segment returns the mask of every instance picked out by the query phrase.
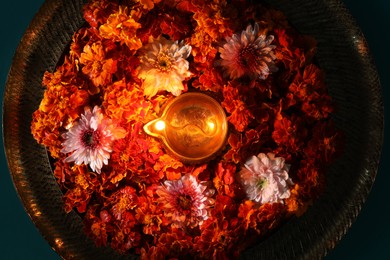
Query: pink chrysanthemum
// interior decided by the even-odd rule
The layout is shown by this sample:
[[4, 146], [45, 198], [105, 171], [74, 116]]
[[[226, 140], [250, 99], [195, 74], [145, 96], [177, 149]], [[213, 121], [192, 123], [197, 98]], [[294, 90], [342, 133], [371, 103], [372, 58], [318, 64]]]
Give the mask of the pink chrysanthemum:
[[249, 199], [261, 203], [260, 204], [281, 202], [290, 196], [290, 187], [293, 183], [288, 174], [289, 169], [289, 165], [285, 164], [285, 160], [280, 157], [275, 157], [275, 155], [271, 153], [266, 154], [260, 153], [257, 157], [253, 156], [245, 163], [245, 167], [239, 173], [241, 179]]
[[210, 189], [206, 186], [198, 182], [195, 177], [187, 173], [178, 180], [169, 181], [165, 181], [163, 186], [162, 186], [156, 191], [159, 196], [158, 202], [164, 207], [164, 213], [166, 217], [172, 221], [173, 226], [179, 227], [184, 226], [194, 227], [197, 225], [201, 225], [209, 216], [209, 209], [214, 204], [214, 200], [210, 197], [214, 194], [214, 190]]
[[191, 46], [168, 40], [162, 37], [149, 43], [141, 50], [144, 52], [140, 59], [141, 63], [139, 69], [139, 78], [144, 79], [143, 85], [144, 93], [148, 97], [152, 97], [160, 91], [167, 91], [176, 96], [180, 95], [184, 88], [183, 81], [192, 74], [189, 70], [189, 62], [186, 60], [191, 52]]
[[276, 57], [273, 51], [276, 47], [270, 43], [275, 39], [273, 35], [266, 36], [262, 34], [258, 35], [259, 31], [259, 27], [257, 23], [252, 27], [250, 24], [245, 31], [242, 31], [241, 35], [235, 34], [231, 37], [227, 37], [225, 43], [222, 48], [219, 48], [220, 55], [222, 59], [217, 62], [225, 68], [225, 74], [230, 76], [231, 79], [236, 79], [245, 75], [253, 79], [257, 78], [266, 79], [270, 73], [275, 72], [278, 70], [274, 62]]
[[124, 129], [111, 124], [111, 120], [104, 118], [100, 108], [96, 105], [91, 113], [90, 107], [85, 108], [84, 114], [81, 115], [81, 118], [62, 136], [65, 140], [62, 144], [63, 148], [60, 152], [65, 153], [73, 153], [64, 160], [67, 162], [74, 162], [78, 165], [84, 164], [89, 166], [95, 172], [100, 173], [103, 166], [108, 164], [108, 160], [112, 151], [111, 146], [113, 141], [124, 137], [126, 133]]

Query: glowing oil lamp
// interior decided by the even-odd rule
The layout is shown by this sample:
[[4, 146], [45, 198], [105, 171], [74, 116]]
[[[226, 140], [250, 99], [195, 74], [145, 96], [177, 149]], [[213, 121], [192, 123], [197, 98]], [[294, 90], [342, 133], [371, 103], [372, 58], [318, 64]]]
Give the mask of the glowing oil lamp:
[[228, 128], [226, 116], [224, 111], [218, 102], [208, 95], [200, 93], [185, 93], [173, 99], [165, 108], [161, 117], [147, 123], [144, 127], [144, 131], [148, 134], [160, 139], [171, 154], [183, 162], [192, 163], [203, 162], [213, 158], [213, 157], [225, 144]]

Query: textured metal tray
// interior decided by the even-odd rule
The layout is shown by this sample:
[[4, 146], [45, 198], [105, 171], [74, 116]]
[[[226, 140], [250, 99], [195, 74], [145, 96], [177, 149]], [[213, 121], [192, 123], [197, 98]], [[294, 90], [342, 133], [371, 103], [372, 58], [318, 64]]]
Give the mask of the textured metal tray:
[[[303, 216], [291, 220], [266, 239], [242, 254], [243, 259], [320, 259], [332, 249], [346, 232], [358, 214], [373, 184], [377, 170], [383, 141], [383, 106], [379, 79], [363, 35], [346, 9], [338, 0], [268, 0], [276, 7], [285, 13], [293, 25], [303, 33], [314, 36], [318, 41], [318, 58], [320, 66], [325, 70], [327, 85], [338, 108], [334, 116], [337, 127], [343, 131], [346, 137], [346, 142], [343, 154], [327, 173], [327, 187], [324, 193]], [[84, 235], [81, 219], [74, 211], [67, 215], [63, 209], [62, 194], [52, 173], [46, 150], [35, 142], [30, 132], [31, 115], [37, 108], [43, 95], [41, 84], [43, 74], [45, 70], [53, 71], [63, 52], [69, 44], [72, 34], [84, 23], [81, 12], [84, 0], [47, 0], [28, 28], [16, 52], [8, 78], [4, 99], [3, 114], [4, 142], [9, 167], [16, 189], [27, 212], [42, 234], [57, 253], [65, 259], [128, 259], [132, 256], [120, 256], [109, 248], [98, 248]]]

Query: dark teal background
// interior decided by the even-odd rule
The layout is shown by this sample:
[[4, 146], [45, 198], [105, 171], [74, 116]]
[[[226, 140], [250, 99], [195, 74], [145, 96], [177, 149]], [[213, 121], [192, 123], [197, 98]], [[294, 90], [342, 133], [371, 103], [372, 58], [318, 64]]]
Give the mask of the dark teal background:
[[[389, 140], [385, 138], [381, 162], [376, 180], [368, 199], [356, 221], [337, 247], [326, 257], [327, 260], [338, 259], [390, 259], [390, 198], [389, 194], [390, 176], [390, 147]], [[8, 169], [3, 149], [0, 149], [0, 259], [61, 259], [58, 255], [53, 251], [37, 230], [24, 209], [15, 191]], [[385, 115], [390, 115], [390, 32], [390, 0], [343, 0], [365, 35], [372, 55], [375, 61], [381, 80], [385, 105]], [[31, 20], [45, 0], [19, 0], [17, 1], [3, 1], [0, 5], [0, 97], [3, 95], [6, 79], [16, 47]], [[3, 139], [0, 145], [3, 148]]]

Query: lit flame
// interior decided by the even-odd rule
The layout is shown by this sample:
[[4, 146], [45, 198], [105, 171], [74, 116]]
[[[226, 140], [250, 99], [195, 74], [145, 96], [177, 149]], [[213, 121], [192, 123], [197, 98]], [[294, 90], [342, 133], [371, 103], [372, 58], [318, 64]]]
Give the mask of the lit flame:
[[161, 120], [160, 120], [156, 122], [154, 126], [157, 131], [161, 131], [165, 129], [165, 122]]
[[207, 122], [209, 128], [211, 131], [214, 130], [215, 126], [215, 123], [210, 121]]

